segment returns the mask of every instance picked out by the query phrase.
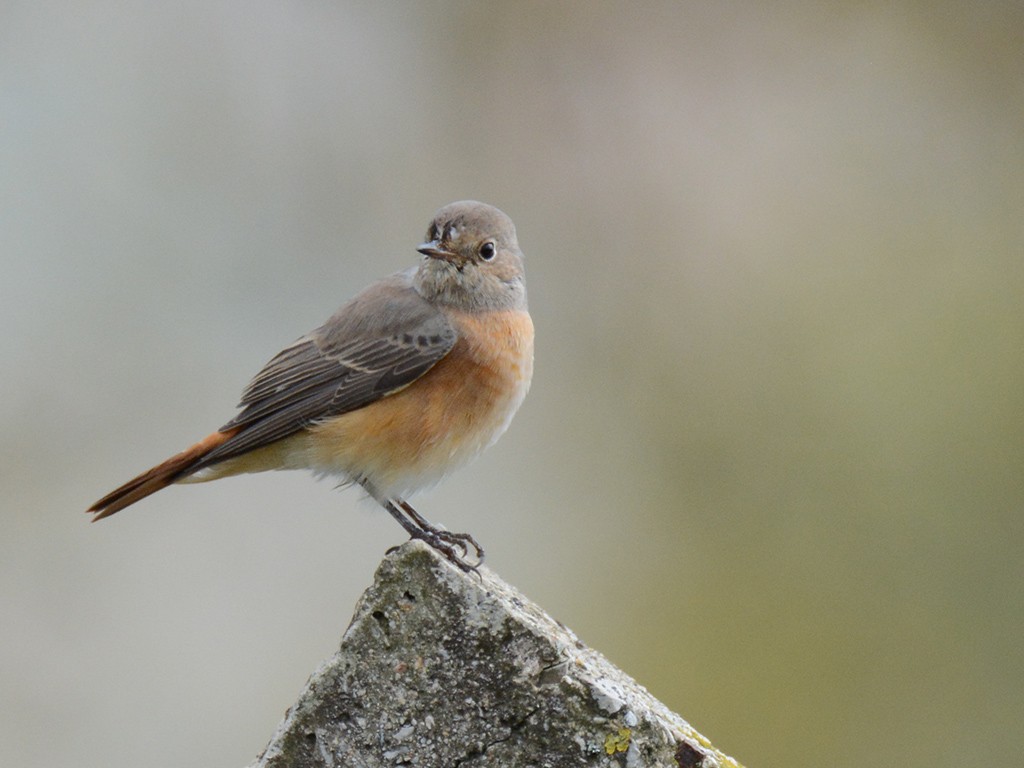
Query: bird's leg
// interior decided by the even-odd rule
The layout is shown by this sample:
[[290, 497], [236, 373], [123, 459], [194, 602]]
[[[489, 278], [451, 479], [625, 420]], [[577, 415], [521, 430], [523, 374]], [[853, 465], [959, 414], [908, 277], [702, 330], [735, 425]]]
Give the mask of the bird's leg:
[[[413, 539], [420, 539], [444, 555], [453, 563], [466, 572], [475, 570], [483, 563], [484, 550], [470, 534], [448, 532], [433, 525], [401, 498], [389, 498], [382, 495], [369, 481], [362, 479], [360, 483], [374, 499], [380, 503]], [[475, 549], [475, 562], [469, 562], [464, 558], [468, 553], [468, 545]]]
[[[453, 533], [437, 527], [418, 514], [408, 503], [401, 499], [386, 499], [383, 503], [384, 507], [406, 530], [413, 539], [420, 539], [444, 555], [454, 564], [465, 572], [474, 571], [482, 564], [484, 551], [470, 534], [462, 533]], [[475, 551], [474, 563], [466, 559], [469, 544]]]
[[463, 556], [468, 555], [468, 547], [472, 546], [475, 551], [475, 558], [477, 562], [474, 568], [482, 564], [484, 557], [484, 550], [471, 534], [450, 532], [433, 525], [421, 515], [407, 502], [403, 499], [394, 499], [400, 508], [423, 530], [428, 532], [461, 549]]

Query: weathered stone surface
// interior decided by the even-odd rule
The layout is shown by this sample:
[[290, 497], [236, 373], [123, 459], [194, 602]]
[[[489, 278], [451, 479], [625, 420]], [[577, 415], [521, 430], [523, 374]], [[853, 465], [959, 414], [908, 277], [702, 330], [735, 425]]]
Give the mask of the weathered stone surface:
[[571, 768], [577, 766], [687, 768], [737, 765], [642, 687], [485, 567], [477, 574], [464, 574], [422, 543], [412, 541], [383, 559], [373, 584], [361, 598], [337, 654], [319, 666], [253, 768], [348, 766], [359, 768], [404, 765], [431, 767]]

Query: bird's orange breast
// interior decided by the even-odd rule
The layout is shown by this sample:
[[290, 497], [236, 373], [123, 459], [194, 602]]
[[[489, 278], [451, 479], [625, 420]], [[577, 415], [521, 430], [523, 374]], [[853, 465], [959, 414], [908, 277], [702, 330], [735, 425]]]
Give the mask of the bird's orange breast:
[[403, 495], [439, 481], [445, 474], [472, 459], [504, 432], [529, 389], [533, 367], [533, 324], [525, 311], [503, 311], [471, 314], [451, 311], [448, 316], [458, 332], [458, 340], [452, 350], [428, 372], [408, 386], [365, 407], [310, 427], [301, 441], [310, 468], [325, 474], [340, 474], [352, 479], [365, 477], [388, 495]]

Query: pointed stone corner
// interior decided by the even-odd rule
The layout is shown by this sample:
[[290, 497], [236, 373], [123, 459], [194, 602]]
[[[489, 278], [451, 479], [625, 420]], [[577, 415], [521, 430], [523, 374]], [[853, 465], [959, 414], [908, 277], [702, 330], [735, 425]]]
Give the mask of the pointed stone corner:
[[315, 671], [258, 760], [249, 768], [376, 767], [381, 766], [541, 768], [601, 767], [674, 768], [723, 768], [739, 764], [713, 747], [710, 742], [638, 684], [486, 567], [477, 574], [465, 574], [424, 544], [411, 541], [383, 559], [371, 587], [362, 595], [338, 652]]

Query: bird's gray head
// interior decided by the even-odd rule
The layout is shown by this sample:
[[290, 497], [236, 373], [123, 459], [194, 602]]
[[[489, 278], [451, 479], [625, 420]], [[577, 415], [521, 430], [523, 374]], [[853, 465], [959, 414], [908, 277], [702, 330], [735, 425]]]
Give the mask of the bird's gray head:
[[417, 248], [425, 257], [415, 275], [414, 286], [419, 293], [430, 301], [445, 304], [464, 311], [482, 311], [526, 308], [526, 293], [522, 252], [518, 246], [514, 224], [508, 216], [495, 207], [475, 201], [460, 201], [445, 206], [436, 213], [427, 232], [426, 241]]

